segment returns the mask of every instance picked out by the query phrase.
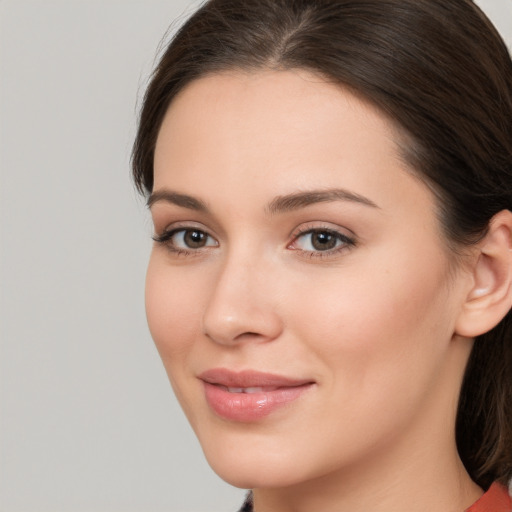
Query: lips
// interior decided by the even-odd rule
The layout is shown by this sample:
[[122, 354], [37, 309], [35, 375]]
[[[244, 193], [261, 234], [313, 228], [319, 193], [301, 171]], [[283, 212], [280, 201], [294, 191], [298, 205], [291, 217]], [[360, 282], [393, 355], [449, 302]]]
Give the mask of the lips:
[[213, 412], [222, 418], [233, 421], [246, 422], [258, 421], [272, 413], [296, 400], [314, 385], [314, 381], [301, 379], [294, 379], [282, 376], [266, 373], [251, 371], [235, 372], [225, 369], [213, 369], [202, 373], [199, 377], [204, 383], [205, 396], [208, 403]]

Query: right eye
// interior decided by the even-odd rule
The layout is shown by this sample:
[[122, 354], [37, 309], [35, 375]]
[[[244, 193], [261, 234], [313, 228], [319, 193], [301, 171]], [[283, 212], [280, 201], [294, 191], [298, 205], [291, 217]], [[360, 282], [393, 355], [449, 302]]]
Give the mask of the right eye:
[[168, 231], [160, 235], [154, 237], [155, 242], [167, 245], [171, 250], [182, 251], [188, 251], [201, 249], [207, 247], [214, 247], [218, 246], [218, 242], [206, 232], [196, 228], [180, 228]]

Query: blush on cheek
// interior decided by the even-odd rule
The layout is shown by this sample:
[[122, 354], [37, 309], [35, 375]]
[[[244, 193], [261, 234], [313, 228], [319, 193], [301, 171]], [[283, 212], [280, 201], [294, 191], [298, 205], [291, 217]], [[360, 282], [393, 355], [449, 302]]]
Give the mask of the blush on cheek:
[[[383, 266], [375, 265], [363, 278], [359, 278], [360, 273], [354, 272], [339, 279], [323, 282], [317, 287], [309, 287], [307, 299], [290, 297], [289, 311], [295, 311], [293, 327], [307, 339], [315, 340], [315, 345], [323, 347], [322, 352], [330, 359], [351, 360], [352, 368], [365, 367], [368, 362], [376, 360], [395, 362], [407, 352], [431, 350], [427, 345], [432, 342], [421, 337], [432, 337], [431, 326], [445, 310], [448, 293], [439, 293], [444, 287], [445, 273], [441, 272], [437, 275], [419, 275], [422, 266], [410, 263], [418, 259], [414, 253], [402, 254], [403, 263], [397, 257], [391, 265]], [[442, 332], [438, 338], [441, 343]], [[429, 328], [423, 329], [422, 324]]]
[[145, 298], [147, 319], [149, 328], [154, 341], [162, 357], [171, 352], [183, 350], [182, 345], [189, 343], [191, 332], [195, 324], [193, 320], [194, 315], [193, 300], [188, 291], [191, 287], [185, 287], [177, 283], [174, 279], [166, 278], [164, 271], [159, 272], [149, 264], [146, 282], [146, 294]]
[[190, 371], [187, 364], [187, 358], [193, 346], [198, 334], [197, 304], [193, 286], [186, 286], [173, 276], [166, 276], [165, 268], [158, 268], [150, 264], [147, 275], [146, 284], [146, 312], [148, 325], [153, 339], [162, 361], [172, 387], [177, 398], [190, 420], [193, 416], [190, 404], [195, 403], [184, 391], [188, 388], [182, 385], [190, 380], [184, 376]]

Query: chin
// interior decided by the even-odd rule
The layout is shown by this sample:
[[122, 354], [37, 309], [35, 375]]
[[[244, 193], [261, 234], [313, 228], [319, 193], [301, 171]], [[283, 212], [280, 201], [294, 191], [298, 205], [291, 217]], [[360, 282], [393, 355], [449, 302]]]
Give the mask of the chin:
[[213, 470], [219, 477], [232, 486], [243, 489], [266, 488], [284, 488], [292, 485], [301, 480], [297, 475], [291, 475], [290, 468], [286, 468], [281, 465], [277, 467], [271, 467], [266, 460], [261, 462], [247, 459], [242, 455], [236, 460], [230, 456], [229, 460], [221, 461], [208, 461]]
[[242, 489], [288, 487], [308, 479], [307, 468], [299, 459], [295, 450], [287, 451], [285, 442], [280, 446], [275, 446], [271, 439], [265, 440], [257, 436], [249, 436], [240, 443], [240, 439], [227, 438], [223, 440], [221, 436], [212, 443], [206, 442], [200, 439], [206, 459], [213, 470], [218, 476], [231, 485]]

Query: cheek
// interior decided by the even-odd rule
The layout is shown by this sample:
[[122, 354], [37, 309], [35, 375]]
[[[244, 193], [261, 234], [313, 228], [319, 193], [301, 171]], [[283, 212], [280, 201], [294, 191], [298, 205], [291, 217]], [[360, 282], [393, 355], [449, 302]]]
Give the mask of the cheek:
[[179, 367], [190, 350], [200, 328], [199, 316], [200, 312], [200, 291], [197, 287], [198, 283], [190, 279], [188, 275], [179, 268], [172, 268], [165, 264], [160, 255], [152, 254], [148, 267], [146, 278], [146, 292], [145, 297], [147, 321], [153, 339], [168, 372], [171, 364]]
[[342, 382], [360, 396], [362, 390], [367, 390], [369, 398], [399, 387], [408, 381], [425, 382], [440, 362], [451, 338], [452, 324], [444, 261], [430, 254], [430, 273], [425, 274], [422, 258], [413, 258], [409, 255], [393, 258], [390, 265], [376, 259], [359, 272], [355, 269], [341, 268], [338, 273], [310, 284], [306, 298], [293, 296], [289, 311], [294, 310], [294, 320], [289, 323], [295, 326], [297, 336], [307, 343], [320, 361], [331, 368], [333, 386]]
[[[198, 423], [194, 405], [197, 401], [197, 395], [201, 390], [197, 388], [197, 383], [192, 374], [193, 361], [199, 348], [197, 340], [201, 339], [202, 317], [202, 301], [204, 301], [204, 282], [195, 275], [190, 275], [182, 268], [168, 266], [163, 255], [153, 253], [149, 263], [146, 278], [146, 292], [145, 296], [147, 321], [153, 339], [175, 394], [189, 420], [193, 426]], [[189, 382], [195, 383], [192, 387]]]

